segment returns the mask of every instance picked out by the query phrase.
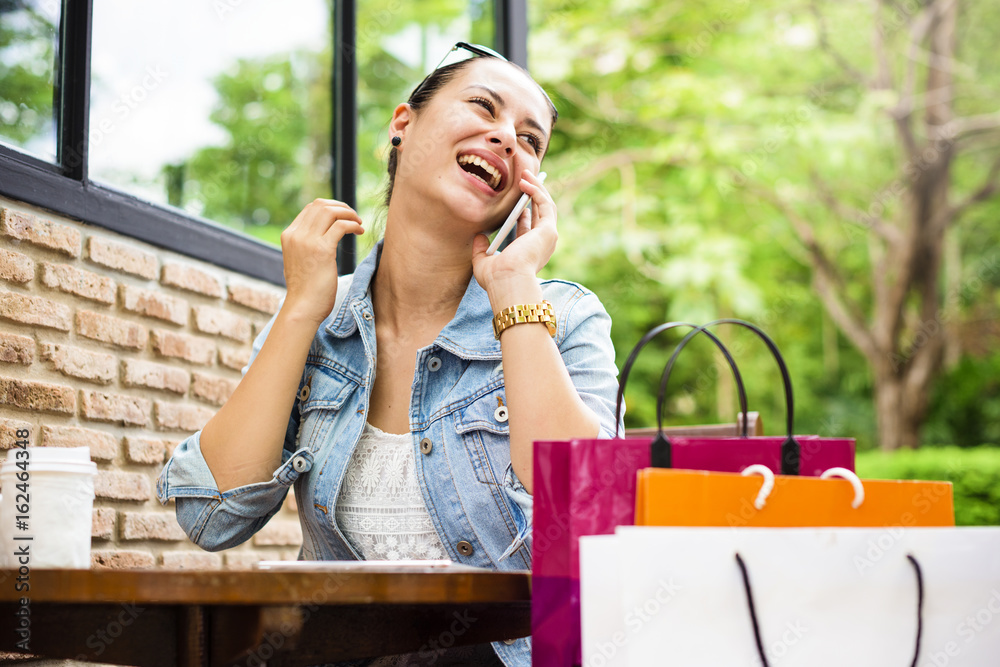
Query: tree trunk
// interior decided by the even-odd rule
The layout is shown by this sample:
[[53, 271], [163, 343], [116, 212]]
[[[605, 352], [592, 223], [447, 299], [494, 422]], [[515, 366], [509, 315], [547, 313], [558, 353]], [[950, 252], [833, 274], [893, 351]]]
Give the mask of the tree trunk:
[[[920, 443], [920, 431], [922, 420], [921, 404], [926, 405], [926, 401], [920, 401], [919, 391], [914, 391], [900, 374], [894, 372], [889, 364], [875, 368], [875, 384], [874, 388], [876, 409], [879, 448], [888, 451], [904, 448], [917, 448]], [[922, 390], [926, 395], [926, 387]]]
[[[898, 255], [903, 265], [899, 274], [881, 276], [887, 287], [895, 280], [894, 293], [905, 298], [892, 301], [893, 307], [888, 309], [876, 307], [876, 345], [882, 354], [874, 363], [876, 404], [881, 449], [915, 448], [920, 445], [920, 433], [926, 414], [931, 386], [940, 369], [948, 335], [943, 308], [947, 305], [941, 294], [942, 263], [946, 232], [950, 221], [949, 194], [955, 148], [953, 141], [943, 139], [943, 130], [952, 119], [953, 80], [949, 66], [953, 61], [955, 36], [956, 3], [948, 3], [939, 8], [928, 37], [931, 62], [926, 71], [924, 129], [925, 140], [918, 145], [919, 167], [911, 172], [904, 209], [904, 251]], [[916, 316], [913, 328], [905, 326], [908, 312]]]

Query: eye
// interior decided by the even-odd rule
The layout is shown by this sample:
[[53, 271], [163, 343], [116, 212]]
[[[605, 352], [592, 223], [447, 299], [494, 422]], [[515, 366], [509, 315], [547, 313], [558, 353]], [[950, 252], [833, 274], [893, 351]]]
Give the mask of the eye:
[[542, 140], [537, 135], [530, 133], [525, 133], [521, 135], [532, 147], [536, 154], [540, 153], [542, 149]]
[[469, 101], [483, 107], [489, 112], [491, 116], [495, 114], [495, 107], [494, 103], [490, 100], [486, 98], [482, 97], [474, 97]]

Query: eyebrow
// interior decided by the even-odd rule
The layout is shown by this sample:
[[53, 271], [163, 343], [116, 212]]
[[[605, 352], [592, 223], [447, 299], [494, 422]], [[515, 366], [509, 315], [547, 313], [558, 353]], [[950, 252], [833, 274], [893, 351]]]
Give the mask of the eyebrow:
[[[504, 98], [491, 88], [481, 84], [473, 84], [464, 89], [467, 90], [474, 88], [482, 90], [492, 97], [497, 104], [501, 106], [506, 106]], [[548, 140], [548, 134], [541, 124], [531, 116], [527, 116], [524, 121], [528, 125], [538, 130], [546, 141]]]

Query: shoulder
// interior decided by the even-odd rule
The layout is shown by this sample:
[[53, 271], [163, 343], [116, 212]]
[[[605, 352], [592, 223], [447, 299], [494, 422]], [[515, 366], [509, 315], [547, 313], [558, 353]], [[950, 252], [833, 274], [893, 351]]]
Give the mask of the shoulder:
[[582, 285], [571, 281], [559, 279], [540, 280], [543, 297], [552, 304], [557, 313], [564, 310], [568, 311], [581, 302], [603, 307], [599, 298], [593, 292]]

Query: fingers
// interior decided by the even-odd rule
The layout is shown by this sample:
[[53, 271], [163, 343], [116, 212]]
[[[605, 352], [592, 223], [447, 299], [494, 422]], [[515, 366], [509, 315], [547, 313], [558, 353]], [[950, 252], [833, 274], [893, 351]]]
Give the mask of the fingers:
[[292, 233], [302, 230], [308, 230], [317, 234], [324, 234], [337, 220], [350, 220], [362, 224], [361, 218], [353, 208], [337, 200], [325, 199], [316, 199], [303, 209], [285, 231]]
[[[532, 213], [528, 221], [528, 228], [533, 228], [548, 221], [555, 225], [556, 217], [555, 213], [556, 208], [550, 194], [545, 188], [541, 179], [536, 175], [525, 169], [520, 182], [521, 190], [530, 196]], [[521, 230], [522, 217], [519, 221], [519, 234]]]
[[322, 241], [331, 244], [335, 246], [345, 235], [350, 234], [361, 235], [365, 231], [360, 221], [344, 219], [336, 219], [322, 235]]
[[319, 199], [307, 205], [291, 224], [282, 233], [280, 237], [287, 286], [291, 288], [293, 284], [314, 283], [321, 286], [327, 284], [332, 277], [323, 275], [332, 270], [335, 277], [337, 250], [340, 240], [347, 234], [363, 234], [364, 230], [359, 217], [355, 211], [341, 202]]
[[473, 263], [475, 263], [478, 258], [486, 256], [486, 252], [490, 244], [490, 241], [488, 236], [484, 234], [477, 234], [473, 239], [472, 255]]
[[517, 221], [516, 236], [520, 236], [528, 232], [532, 228], [533, 224], [532, 220], [533, 216], [533, 206], [531, 207], [526, 207], [521, 213]]
[[332, 237], [326, 241], [336, 243], [347, 233], [363, 234], [364, 230], [360, 216], [352, 208], [341, 202], [333, 200], [317, 199], [306, 206], [289, 226], [281, 233], [282, 246], [294, 239], [310, 243], [322, 238], [332, 230]]

